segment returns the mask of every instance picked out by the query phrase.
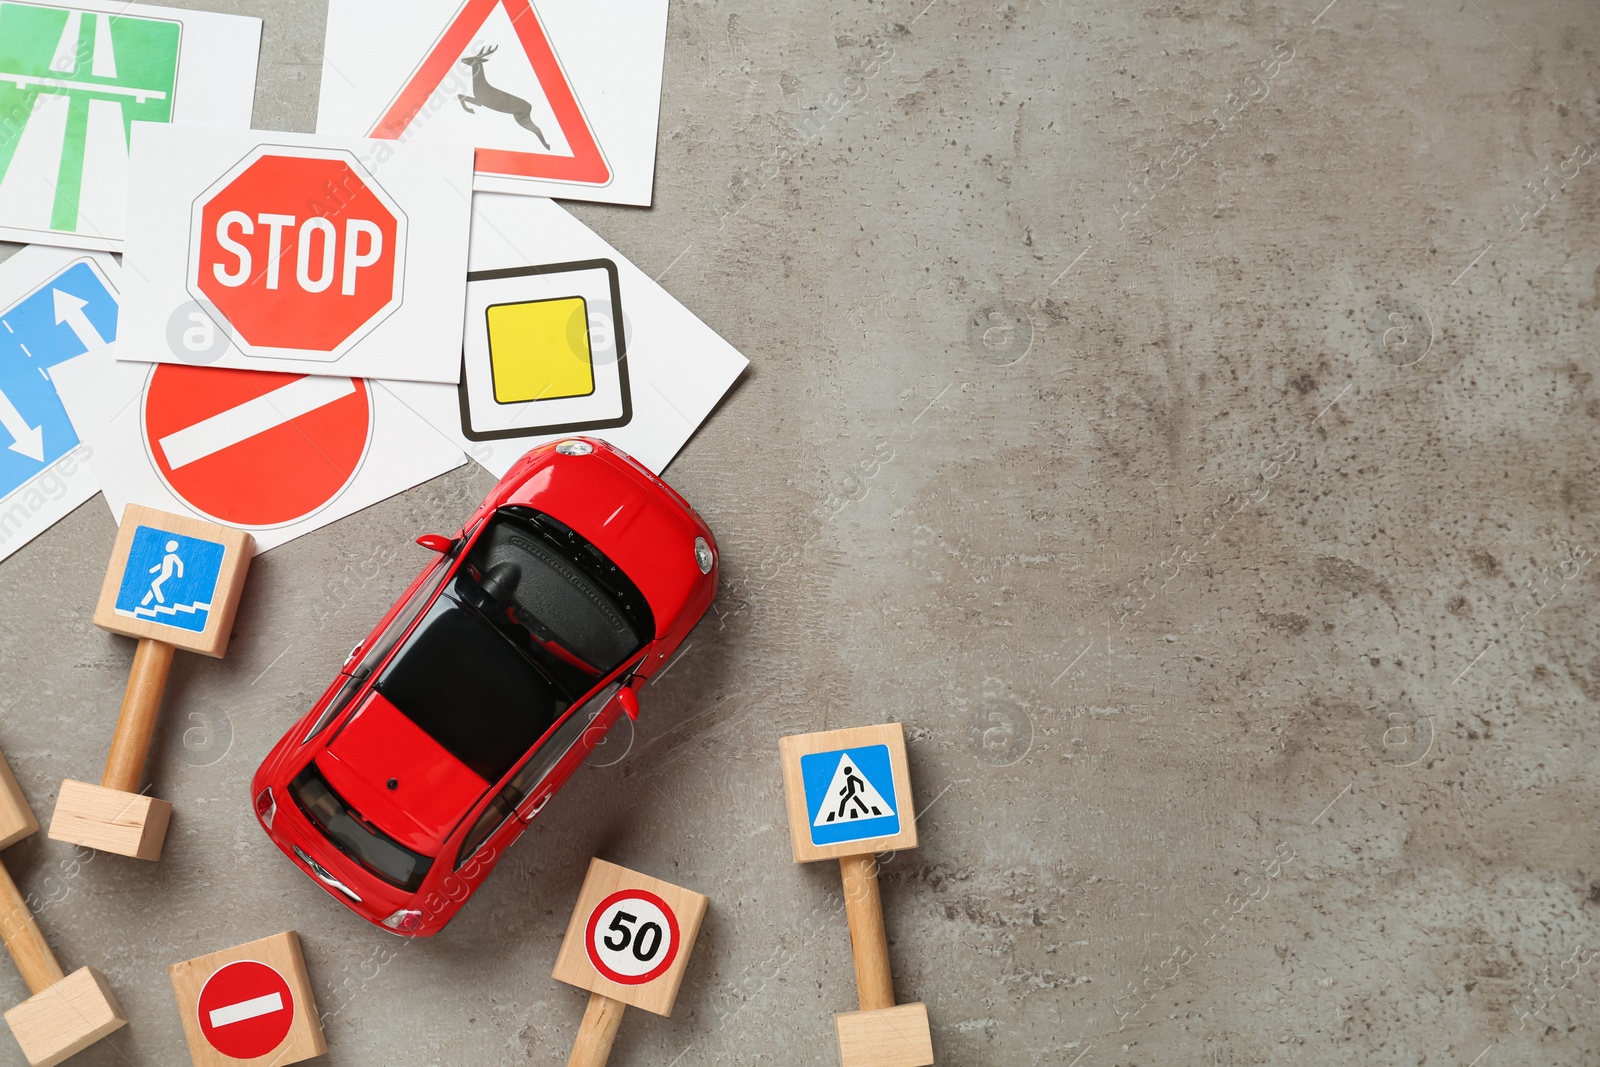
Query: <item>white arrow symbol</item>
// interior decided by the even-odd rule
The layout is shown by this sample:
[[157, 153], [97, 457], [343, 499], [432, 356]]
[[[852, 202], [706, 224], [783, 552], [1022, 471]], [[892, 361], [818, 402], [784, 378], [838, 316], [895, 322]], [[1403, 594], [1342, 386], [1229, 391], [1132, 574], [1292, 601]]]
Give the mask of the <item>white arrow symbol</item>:
[[13, 442], [8, 446], [11, 450], [42, 463], [44, 459], [44, 452], [42, 426], [30, 427], [13, 403], [4, 393], [0, 391], [0, 425], [13, 437]]
[[53, 289], [54, 309], [55, 322], [59, 325], [65, 323], [76, 335], [82, 344], [88, 349], [94, 349], [107, 344], [90, 321], [84, 311], [87, 301], [59, 289]]

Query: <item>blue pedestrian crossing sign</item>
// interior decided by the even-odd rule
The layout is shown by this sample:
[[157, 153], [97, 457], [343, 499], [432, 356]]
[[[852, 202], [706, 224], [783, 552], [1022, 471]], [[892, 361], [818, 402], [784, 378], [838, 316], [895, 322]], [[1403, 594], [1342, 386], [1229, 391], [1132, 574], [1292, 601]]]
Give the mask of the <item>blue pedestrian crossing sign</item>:
[[119, 615], [199, 633], [206, 629], [226, 552], [223, 544], [140, 524], [134, 531], [130, 552], [113, 610]]
[[44, 472], [79, 445], [79, 439], [50, 379], [49, 368], [115, 339], [119, 312], [115, 290], [94, 263], [86, 257], [64, 268], [22, 299], [0, 311], [0, 499], [7, 497]]
[[894, 836], [901, 831], [901, 817], [895, 806], [896, 793], [889, 747], [880, 744], [829, 752], [820, 752], [802, 756], [800, 762], [810, 826], [811, 843], [817, 846], [882, 839]]

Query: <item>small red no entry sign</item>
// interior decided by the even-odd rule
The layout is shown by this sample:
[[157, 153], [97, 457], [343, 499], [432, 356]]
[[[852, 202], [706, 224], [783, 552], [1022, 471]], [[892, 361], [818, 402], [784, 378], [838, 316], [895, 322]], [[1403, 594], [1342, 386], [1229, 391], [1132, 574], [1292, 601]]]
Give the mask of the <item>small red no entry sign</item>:
[[206, 1040], [219, 1052], [231, 1058], [247, 1060], [267, 1055], [285, 1040], [294, 1021], [295, 1002], [287, 980], [274, 968], [258, 961], [240, 961], [223, 966], [206, 981], [198, 1001], [199, 1025]]

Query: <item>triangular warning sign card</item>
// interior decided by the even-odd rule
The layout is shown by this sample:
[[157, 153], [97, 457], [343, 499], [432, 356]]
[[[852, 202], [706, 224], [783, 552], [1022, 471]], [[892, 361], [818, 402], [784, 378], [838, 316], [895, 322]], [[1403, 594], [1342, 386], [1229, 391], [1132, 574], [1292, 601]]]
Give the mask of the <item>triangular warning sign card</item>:
[[448, 134], [464, 137], [476, 146], [477, 173], [601, 186], [611, 182], [612, 173], [540, 20], [529, 0], [466, 0], [367, 136], [382, 139], [402, 139], [425, 123], [448, 126]]
[[873, 745], [854, 749], [810, 754], [800, 758], [813, 844], [819, 845], [879, 839], [896, 835], [900, 830], [900, 818], [891, 798], [895, 795], [893, 774], [887, 746]]

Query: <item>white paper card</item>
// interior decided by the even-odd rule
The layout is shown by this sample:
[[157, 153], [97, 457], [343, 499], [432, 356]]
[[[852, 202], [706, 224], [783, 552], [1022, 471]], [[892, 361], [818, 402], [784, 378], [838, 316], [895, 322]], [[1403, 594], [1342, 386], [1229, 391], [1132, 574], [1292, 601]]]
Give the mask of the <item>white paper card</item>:
[[73, 419], [93, 449], [93, 468], [117, 521], [127, 504], [138, 503], [251, 531], [258, 552], [268, 550], [463, 464], [464, 457], [376, 381], [339, 377], [291, 375], [115, 360], [112, 345], [57, 365], [53, 377]]
[[310, 374], [453, 382], [459, 377], [459, 350], [471, 198], [471, 149], [462, 145], [411, 144], [260, 131], [214, 130], [141, 124], [134, 132], [130, 189], [139, 209], [129, 221], [126, 254], [128, 300], [119, 358]]
[[462, 381], [458, 387], [392, 382], [393, 392], [491, 472], [501, 477], [530, 447], [577, 432], [607, 439], [659, 474], [748, 365], [745, 358], [660, 286], [560, 206], [544, 198], [481, 194], [475, 196]]
[[88, 461], [93, 449], [78, 434], [49, 374], [53, 367], [116, 339], [119, 268], [108, 254], [29, 246], [0, 264], [0, 559], [6, 558], [96, 493], [98, 487]]
[[667, 0], [617, 0], [603, 5], [581, 0], [331, 0], [329, 11], [318, 124], [318, 132], [471, 144], [479, 148], [477, 189], [644, 206], [651, 203], [668, 7]]
[[0, 179], [0, 239], [114, 251], [121, 250], [128, 199], [129, 133], [135, 121], [247, 128], [251, 120], [261, 32], [260, 19], [188, 10], [95, 0], [47, 4], [4, 1], [0, 3]]

